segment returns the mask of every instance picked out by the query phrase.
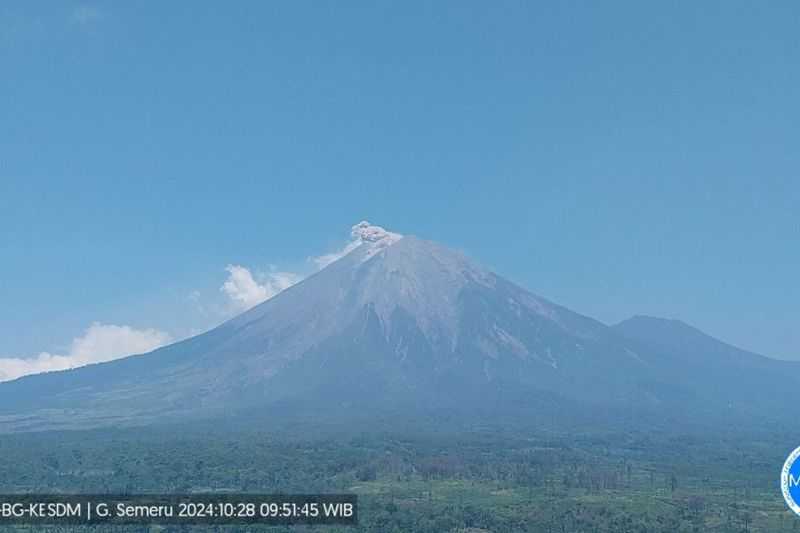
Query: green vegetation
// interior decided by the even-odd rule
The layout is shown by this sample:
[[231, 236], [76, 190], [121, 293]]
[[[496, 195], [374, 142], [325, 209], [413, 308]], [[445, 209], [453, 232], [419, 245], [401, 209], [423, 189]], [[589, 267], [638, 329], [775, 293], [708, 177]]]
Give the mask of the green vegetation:
[[[432, 431], [401, 435], [387, 431], [358, 434], [326, 434], [298, 427], [291, 432], [235, 431], [219, 429], [148, 429], [7, 435], [0, 437], [0, 491], [5, 492], [62, 492], [107, 493], [244, 491], [266, 493], [354, 492], [360, 496], [360, 525], [356, 528], [273, 528], [269, 531], [327, 531], [471, 533], [487, 532], [610, 533], [669, 532], [763, 532], [800, 531], [800, 519], [787, 511], [778, 488], [779, 471], [786, 454], [798, 443], [784, 436], [737, 437], [679, 436], [629, 433], [572, 437], [490, 429], [467, 431]], [[178, 527], [154, 527], [149, 530], [178, 531]], [[33, 530], [18, 525], [7, 530]], [[139, 531], [139, 527], [113, 529]]]

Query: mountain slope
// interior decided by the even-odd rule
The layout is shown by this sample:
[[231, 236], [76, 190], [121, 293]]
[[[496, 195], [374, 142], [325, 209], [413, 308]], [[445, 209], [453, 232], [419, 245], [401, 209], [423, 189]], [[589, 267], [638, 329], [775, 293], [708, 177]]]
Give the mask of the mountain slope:
[[691, 326], [679, 321], [642, 316], [637, 316], [613, 326], [614, 330], [627, 339], [640, 344], [652, 357], [652, 361], [665, 381], [684, 383], [686, 387], [696, 391], [698, 403], [723, 405], [727, 411], [744, 412], [777, 418], [786, 404], [787, 391], [796, 389], [800, 384], [800, 363], [772, 359], [734, 347], [710, 336]]
[[450, 409], [468, 413], [532, 417], [547, 411], [553, 419], [574, 420], [620, 413], [679, 418], [692, 411], [699, 417], [754, 416], [774, 409], [776, 398], [766, 397], [752, 405], [730, 405], [737, 387], [765, 386], [782, 364], [763, 358], [757, 376], [743, 376], [735, 366], [722, 372], [730, 383], [709, 389], [695, 374], [727, 361], [714, 355], [698, 354], [701, 365], [680, 349], [631, 324], [611, 328], [534, 295], [469, 261], [461, 254], [431, 242], [363, 224], [355, 227], [363, 236], [360, 246], [314, 275], [208, 333], [142, 355], [68, 371], [28, 377], [0, 385], [0, 429], [136, 423], [173, 418], [226, 416], [239, 411], [282, 405], [287, 411], [302, 406], [309, 409], [359, 405], [359, 409], [390, 410]]

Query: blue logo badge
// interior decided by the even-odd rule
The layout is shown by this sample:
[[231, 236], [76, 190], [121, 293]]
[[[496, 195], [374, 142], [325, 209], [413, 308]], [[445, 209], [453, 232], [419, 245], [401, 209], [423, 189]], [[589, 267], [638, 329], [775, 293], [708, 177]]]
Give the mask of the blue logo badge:
[[784, 498], [787, 504], [794, 512], [800, 516], [800, 446], [789, 455], [782, 470], [781, 481], [781, 486]]

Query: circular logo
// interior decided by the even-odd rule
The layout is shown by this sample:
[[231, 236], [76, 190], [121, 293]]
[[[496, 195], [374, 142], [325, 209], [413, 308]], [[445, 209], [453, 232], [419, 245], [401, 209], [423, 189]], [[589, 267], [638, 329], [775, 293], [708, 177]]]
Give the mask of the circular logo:
[[784, 498], [790, 509], [800, 516], [800, 446], [789, 455], [782, 470], [781, 479], [781, 486]]

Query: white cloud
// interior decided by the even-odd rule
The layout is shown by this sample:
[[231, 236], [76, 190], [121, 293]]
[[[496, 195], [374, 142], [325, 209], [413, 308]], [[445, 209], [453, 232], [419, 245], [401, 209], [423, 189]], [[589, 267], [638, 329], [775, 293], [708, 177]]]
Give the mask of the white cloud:
[[[225, 268], [229, 275], [220, 289], [228, 298], [234, 312], [240, 312], [251, 308], [271, 298], [305, 278], [302, 274], [285, 271], [278, 271], [274, 268], [268, 272], [255, 275], [246, 266], [230, 264]], [[309, 258], [318, 271], [322, 269], [351, 252], [363, 244], [368, 244], [377, 251], [396, 242], [402, 235], [388, 231], [379, 226], [372, 225], [368, 222], [363, 221], [351, 227], [351, 240], [340, 249], [330, 253]], [[193, 293], [190, 297], [195, 303], [199, 304], [199, 294]]]
[[248, 268], [238, 265], [229, 265], [225, 268], [229, 276], [219, 290], [226, 294], [236, 309], [240, 311], [246, 310], [265, 301], [301, 280], [303, 276], [290, 272], [273, 271], [260, 275], [258, 281]]
[[[272, 271], [261, 276], [262, 280], [257, 280], [248, 268], [240, 265], [228, 265], [226, 269], [228, 273], [228, 278], [221, 287], [221, 291], [225, 293], [233, 304], [237, 311], [243, 311], [263, 302], [303, 279], [302, 275], [296, 273]], [[400, 239], [402, 235], [390, 232], [379, 226], [372, 225], [365, 220], [351, 227], [351, 240], [340, 249], [330, 253], [308, 258], [312, 263], [320, 270], [348, 254], [363, 244], [368, 243], [378, 249], [389, 245]]]
[[[85, 331], [84, 335], [73, 340], [66, 354], [41, 353], [36, 356], [0, 358], [0, 381], [5, 381], [26, 375], [68, 369], [116, 359], [130, 355], [149, 352], [172, 341], [171, 335], [156, 329], [135, 329], [131, 327], [94, 323]], [[188, 295], [188, 299], [202, 314], [222, 318], [251, 308], [269, 299], [302, 280], [304, 276], [297, 273], [272, 269], [265, 273], [254, 273], [245, 266], [230, 264], [226, 268], [228, 277], [219, 289], [227, 298], [227, 304], [212, 303], [206, 306], [199, 291], [193, 290]], [[379, 226], [375, 226], [364, 221], [351, 227], [351, 239], [339, 250], [326, 254], [309, 258], [319, 271], [364, 244], [371, 246], [370, 253], [376, 252], [396, 242], [402, 235], [390, 232]], [[84, 16], [91, 18], [99, 15], [86, 12]]]
[[170, 342], [172, 338], [167, 333], [154, 329], [137, 330], [131, 327], [93, 323], [85, 332], [83, 336], [73, 339], [68, 354], [60, 355], [43, 352], [37, 356], [29, 358], [0, 358], [0, 381], [5, 381], [31, 374], [68, 369], [112, 360], [131, 355], [149, 352]]
[[349, 242], [341, 249], [334, 252], [311, 258], [311, 260], [320, 270], [351, 252], [356, 248], [362, 244], [362, 240], [354, 240]]

